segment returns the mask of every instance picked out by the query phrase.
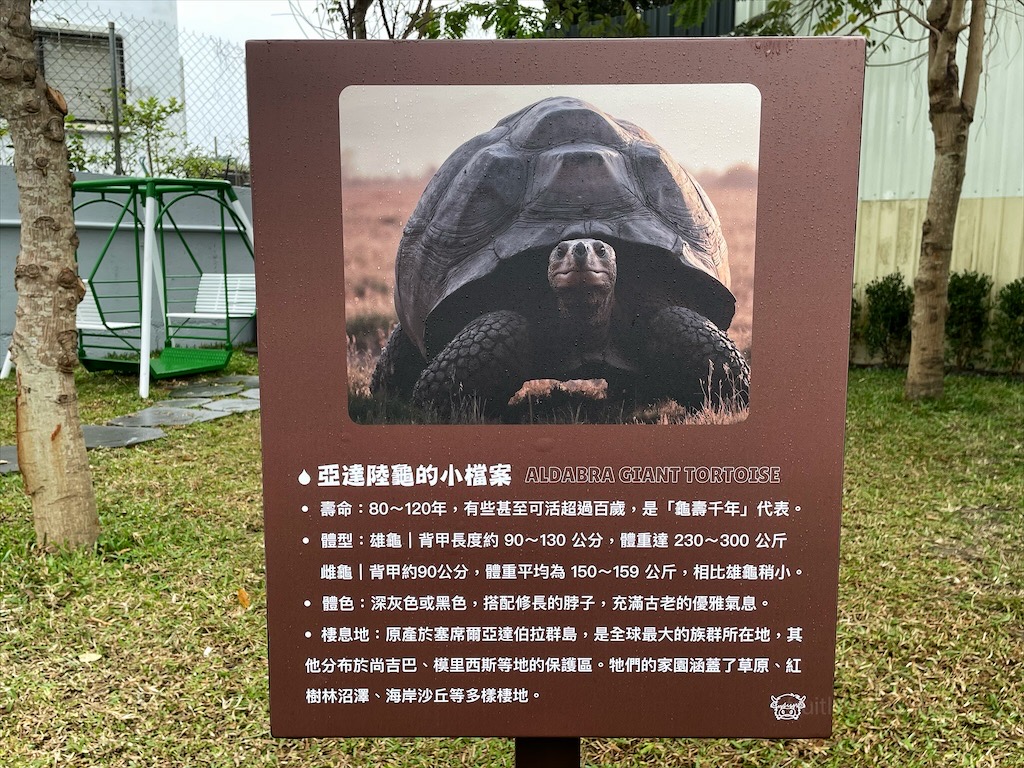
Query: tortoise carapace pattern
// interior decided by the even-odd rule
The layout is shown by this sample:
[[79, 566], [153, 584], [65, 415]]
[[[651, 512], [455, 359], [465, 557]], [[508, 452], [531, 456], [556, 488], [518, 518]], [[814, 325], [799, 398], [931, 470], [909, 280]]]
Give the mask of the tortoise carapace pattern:
[[399, 320], [374, 370], [370, 387], [449, 414], [470, 398], [491, 413], [501, 413], [524, 382], [534, 379], [605, 379], [608, 394], [647, 404], [670, 398], [691, 411], [710, 405], [747, 406], [749, 385], [749, 365], [726, 334], [737, 304], [730, 288], [728, 253], [715, 208], [695, 180], [645, 131], [575, 98], [553, 97], [524, 108], [456, 149], [431, 179], [406, 226], [397, 254], [395, 304]]

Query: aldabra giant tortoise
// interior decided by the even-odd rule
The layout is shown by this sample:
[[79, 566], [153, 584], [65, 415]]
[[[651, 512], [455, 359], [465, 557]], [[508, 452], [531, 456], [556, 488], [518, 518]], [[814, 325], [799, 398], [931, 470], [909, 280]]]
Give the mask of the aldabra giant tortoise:
[[690, 409], [723, 402], [746, 405], [750, 369], [726, 333], [735, 312], [735, 298], [730, 291], [727, 249], [714, 207], [698, 184], [643, 130], [572, 97], [544, 99], [500, 121], [496, 127], [458, 147], [429, 182], [403, 233], [396, 260], [396, 307], [399, 321], [374, 371], [371, 387], [445, 410], [462, 398], [477, 398], [499, 412], [527, 379], [605, 378], [610, 393], [630, 391], [647, 403], [667, 397]]

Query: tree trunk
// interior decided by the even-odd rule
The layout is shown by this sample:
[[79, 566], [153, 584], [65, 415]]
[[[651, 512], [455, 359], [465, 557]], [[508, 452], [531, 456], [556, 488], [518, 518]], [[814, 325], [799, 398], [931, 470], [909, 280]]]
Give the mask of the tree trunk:
[[21, 223], [21, 246], [14, 274], [18, 296], [11, 352], [17, 368], [16, 422], [18, 459], [26, 490], [31, 497], [37, 541], [40, 546], [94, 546], [99, 533], [99, 522], [79, 417], [73, 372], [77, 362], [76, 308], [85, 291], [77, 273], [75, 254], [78, 241], [73, 217], [70, 175], [64, 128], [65, 103], [60, 93], [47, 86], [37, 69], [30, 18], [30, 0], [0, 0], [0, 112], [8, 121], [13, 146]]
[[964, 178], [970, 125], [972, 121], [981, 69], [985, 5], [984, 0], [973, 0], [970, 24], [970, 39], [962, 94], [956, 60], [958, 37], [963, 28], [965, 0], [932, 0], [928, 9], [929, 36], [928, 69], [929, 116], [933, 132], [935, 156], [926, 216], [923, 226], [919, 268], [914, 281], [914, 307], [911, 325], [911, 348], [905, 395], [912, 400], [942, 397], [944, 380], [945, 324], [947, 312], [948, 284], [955, 222]]
[[367, 15], [373, 3], [373, 0], [355, 0], [352, 6], [351, 16], [352, 24], [352, 39], [367, 39]]

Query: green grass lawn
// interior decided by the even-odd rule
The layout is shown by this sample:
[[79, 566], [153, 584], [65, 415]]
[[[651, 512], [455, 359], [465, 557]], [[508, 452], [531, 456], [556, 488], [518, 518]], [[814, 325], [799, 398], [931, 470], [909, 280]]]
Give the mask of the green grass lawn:
[[[129, 449], [90, 452], [103, 532], [98, 553], [46, 555], [34, 550], [30, 510], [18, 476], [0, 477], [0, 766], [512, 766], [513, 742], [499, 739], [392, 739], [276, 740], [269, 737], [258, 412], [166, 431], [169, 437]], [[834, 733], [832, 739], [788, 741], [587, 739], [583, 746], [587, 766], [823, 766], [876, 768], [926, 766], [1024, 766], [1024, 527], [1024, 383], [1019, 379], [950, 376], [943, 403], [911, 406], [901, 401], [902, 373], [853, 369], [850, 379]], [[93, 424], [138, 408], [132, 378], [80, 373], [79, 388], [83, 418]], [[13, 443], [13, 381], [0, 382], [0, 445]], [[236, 354], [229, 373], [255, 373], [254, 359]], [[152, 394], [159, 399], [173, 383], [158, 382]], [[239, 588], [252, 597], [248, 609], [239, 603]]]

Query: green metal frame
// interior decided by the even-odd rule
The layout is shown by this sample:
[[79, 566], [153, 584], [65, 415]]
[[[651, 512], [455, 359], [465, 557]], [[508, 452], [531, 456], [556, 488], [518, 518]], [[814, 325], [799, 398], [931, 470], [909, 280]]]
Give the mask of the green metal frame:
[[[79, 359], [87, 370], [113, 369], [123, 372], [132, 372], [138, 368], [138, 348], [141, 323], [141, 298], [138, 290], [142, 248], [140, 238], [142, 221], [139, 215], [138, 198], [133, 195], [114, 200], [107, 191], [97, 190], [99, 197], [74, 206], [74, 214], [95, 205], [112, 205], [120, 209], [116, 219], [87, 278], [96, 301], [97, 310], [103, 323], [124, 321], [129, 313], [132, 321], [139, 321], [140, 328], [122, 329], [108, 326], [105, 331], [79, 329]], [[131, 216], [134, 236], [136, 277], [134, 281], [97, 279], [99, 270], [127, 214]], [[118, 310], [104, 311], [102, 303], [117, 299], [119, 306]], [[135, 290], [134, 295], [112, 292], [131, 284]], [[125, 299], [130, 303], [134, 300], [134, 307], [124, 308]]]
[[[73, 184], [74, 192], [90, 192], [100, 196], [77, 206], [75, 211], [100, 203], [119, 205], [120, 211], [89, 276], [101, 319], [107, 324], [103, 301], [118, 300], [117, 320], [131, 312], [148, 334], [151, 317], [144, 317], [143, 281], [150, 278], [144, 274], [145, 222], [139, 211], [151, 200], [156, 202], [155, 229], [155, 261], [165, 329], [165, 345], [159, 354], [150, 357], [148, 373], [157, 379], [223, 369], [230, 359], [235, 340], [246, 324], [233, 333], [228, 300], [228, 252], [227, 225], [229, 220], [241, 234], [250, 258], [254, 255], [248, 222], [239, 216], [238, 198], [231, 184], [224, 180], [209, 180], [119, 177], [112, 179], [78, 181]], [[225, 275], [224, 292], [225, 317], [222, 325], [205, 318], [198, 325], [185, 318], [181, 323], [167, 318], [172, 306], [186, 304], [190, 301], [182, 296], [194, 297], [204, 271], [170, 209], [183, 200], [195, 197], [206, 199], [218, 205], [219, 215], [221, 274]], [[149, 344], [140, 342], [141, 332], [107, 328], [105, 332], [84, 331], [79, 334], [79, 357], [88, 370], [110, 369], [124, 371], [141, 370], [140, 354]], [[133, 223], [136, 270], [135, 293], [115, 292], [132, 281], [97, 279], [103, 262], [121, 225], [129, 214]], [[196, 271], [192, 274], [168, 275], [165, 256], [168, 238], [176, 236]], [[188, 347], [176, 346], [175, 341], [205, 345]], [[146, 382], [139, 392], [148, 395], [148, 377]]]

